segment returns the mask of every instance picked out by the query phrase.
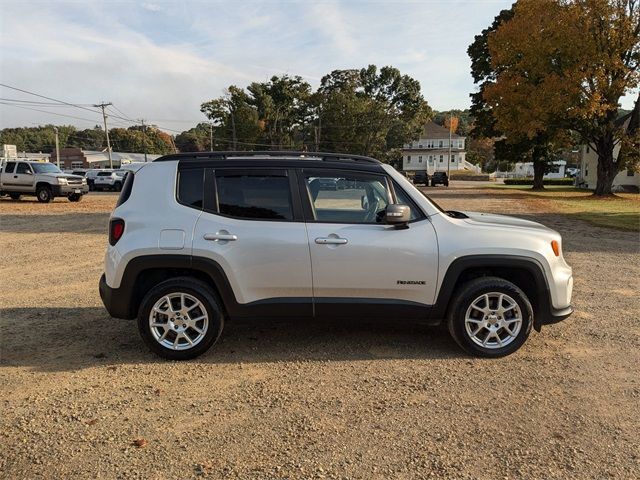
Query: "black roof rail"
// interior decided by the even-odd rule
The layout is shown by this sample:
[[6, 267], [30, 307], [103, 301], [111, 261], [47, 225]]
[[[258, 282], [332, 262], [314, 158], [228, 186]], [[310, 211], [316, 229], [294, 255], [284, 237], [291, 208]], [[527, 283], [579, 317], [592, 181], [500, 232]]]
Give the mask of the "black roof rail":
[[298, 157], [301, 159], [318, 159], [324, 161], [329, 161], [333, 160], [342, 161], [346, 160], [351, 161], [378, 164], [382, 162], [370, 157], [357, 155], [338, 153], [313, 152], [293, 151], [266, 151], [222, 151], [200, 152], [188, 152], [166, 155], [153, 160], [155, 162], [180, 160], [183, 159], [195, 159], [202, 160], [206, 159], [217, 160], [222, 160], [234, 158], [261, 157]]

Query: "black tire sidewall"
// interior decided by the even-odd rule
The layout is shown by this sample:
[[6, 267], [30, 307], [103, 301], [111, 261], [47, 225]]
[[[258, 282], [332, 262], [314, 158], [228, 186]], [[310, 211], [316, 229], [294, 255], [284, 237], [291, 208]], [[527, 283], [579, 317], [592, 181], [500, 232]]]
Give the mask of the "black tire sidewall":
[[[224, 317], [221, 304], [214, 293], [204, 283], [182, 279], [166, 280], [153, 288], [144, 298], [140, 305], [138, 313], [138, 328], [144, 342], [153, 352], [162, 357], [171, 360], [186, 360], [195, 358], [207, 351], [220, 337], [224, 324]], [[191, 349], [178, 351], [169, 349], [159, 344], [154, 338], [149, 325], [149, 314], [154, 305], [162, 296], [177, 292], [182, 292], [193, 296], [203, 303], [209, 317], [209, 325], [204, 339]]]
[[[472, 355], [493, 358], [503, 357], [515, 352], [525, 343], [531, 331], [533, 324], [533, 310], [530, 302], [522, 290], [510, 282], [497, 278], [487, 277], [478, 281], [471, 281], [460, 290], [459, 295], [451, 309], [448, 321], [449, 325], [449, 330], [455, 341], [466, 351]], [[482, 294], [491, 292], [505, 293], [515, 300], [523, 315], [523, 324], [515, 340], [506, 346], [498, 349], [488, 349], [474, 343], [467, 334], [465, 326], [465, 318], [466, 312], [472, 302]]]

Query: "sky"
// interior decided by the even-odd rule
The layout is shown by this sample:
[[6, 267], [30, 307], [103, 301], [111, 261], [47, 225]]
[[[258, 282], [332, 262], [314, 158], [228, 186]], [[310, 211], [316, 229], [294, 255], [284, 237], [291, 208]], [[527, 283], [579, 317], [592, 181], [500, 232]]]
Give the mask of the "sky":
[[[91, 105], [104, 101], [114, 103], [110, 108], [109, 127], [131, 125], [140, 118], [173, 133], [183, 131], [206, 119], [199, 110], [200, 103], [220, 96], [231, 83], [243, 87], [254, 81], [267, 81], [272, 75], [300, 75], [316, 88], [322, 76], [336, 69], [392, 65], [420, 82], [425, 99], [436, 110], [462, 109], [470, 107], [469, 94], [474, 91], [466, 49], [476, 35], [489, 25], [501, 9], [510, 7], [512, 0], [316, 1], [107, 1], [66, 1], [0, 0], [0, 83], [70, 103], [84, 105], [86, 109], [22, 103], [23, 108], [0, 104], [0, 128], [54, 123], [89, 128], [102, 122], [101, 114]], [[46, 102], [50, 101], [0, 86], [0, 99]], [[633, 100], [629, 95], [622, 104], [629, 109]]]

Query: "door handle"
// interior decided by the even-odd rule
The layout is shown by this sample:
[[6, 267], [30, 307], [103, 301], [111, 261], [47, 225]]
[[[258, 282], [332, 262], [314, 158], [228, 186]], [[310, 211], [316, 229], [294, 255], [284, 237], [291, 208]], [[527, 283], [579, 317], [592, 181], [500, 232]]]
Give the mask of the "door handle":
[[15, 174], [13, 178], [18, 178], [17, 174], [16, 176]]
[[210, 241], [235, 241], [239, 238], [236, 235], [232, 234], [210, 233], [206, 233], [208, 234], [204, 234], [204, 239]]
[[344, 238], [334, 237], [319, 237], [315, 239], [315, 243], [318, 244], [333, 244], [338, 245], [347, 244], [348, 240]]

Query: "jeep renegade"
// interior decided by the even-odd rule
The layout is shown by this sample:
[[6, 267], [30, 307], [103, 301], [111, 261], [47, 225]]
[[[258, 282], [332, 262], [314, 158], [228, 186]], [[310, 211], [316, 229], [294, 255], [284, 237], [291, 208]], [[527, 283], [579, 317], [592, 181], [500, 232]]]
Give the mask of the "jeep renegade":
[[109, 224], [109, 239], [99, 294], [112, 317], [137, 320], [142, 338], [152, 351], [167, 359], [192, 359], [209, 349], [220, 336], [225, 321], [243, 317], [290, 317], [294, 318], [363, 317], [408, 318], [438, 324], [445, 321], [454, 340], [470, 354], [495, 358], [515, 352], [525, 341], [533, 328], [562, 320], [571, 314], [572, 271], [563, 258], [560, 234], [538, 223], [506, 216], [442, 210], [395, 169], [372, 158], [342, 154], [291, 152], [214, 152], [167, 155], [147, 164], [127, 177]]

